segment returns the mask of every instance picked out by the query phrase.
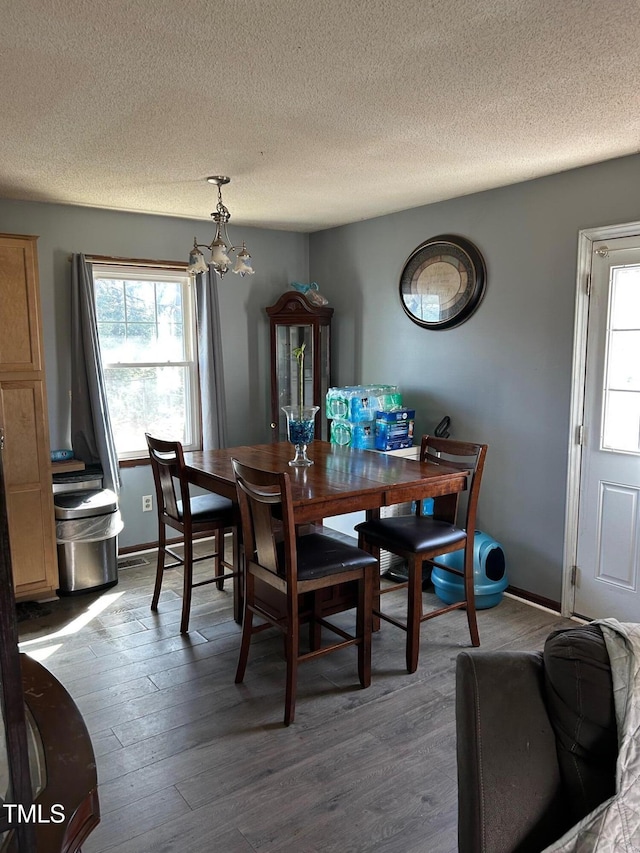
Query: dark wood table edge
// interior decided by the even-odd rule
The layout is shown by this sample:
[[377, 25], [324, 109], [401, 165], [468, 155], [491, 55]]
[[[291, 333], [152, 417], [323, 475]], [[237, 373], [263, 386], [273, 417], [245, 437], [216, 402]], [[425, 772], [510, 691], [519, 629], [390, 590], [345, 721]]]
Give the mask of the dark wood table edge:
[[37, 850], [49, 853], [75, 853], [99, 822], [100, 816], [96, 763], [92, 743], [82, 715], [66, 689], [42, 664], [25, 654], [20, 655], [25, 703], [35, 723], [42, 742], [46, 776], [44, 789], [34, 801], [44, 816], [50, 815], [53, 804], [64, 806], [65, 820], [60, 823], [37, 823], [36, 828]]

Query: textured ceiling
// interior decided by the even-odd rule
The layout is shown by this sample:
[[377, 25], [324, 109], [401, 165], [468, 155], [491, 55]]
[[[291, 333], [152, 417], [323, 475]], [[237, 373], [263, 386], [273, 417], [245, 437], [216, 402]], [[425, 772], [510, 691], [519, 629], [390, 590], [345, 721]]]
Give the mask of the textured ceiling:
[[215, 189], [203, 180], [209, 174], [226, 174], [233, 180], [223, 193], [234, 223], [309, 232], [638, 152], [640, 145], [640, 15], [637, 0], [232, 0], [3, 0], [0, 29], [0, 196], [206, 219], [216, 203]]

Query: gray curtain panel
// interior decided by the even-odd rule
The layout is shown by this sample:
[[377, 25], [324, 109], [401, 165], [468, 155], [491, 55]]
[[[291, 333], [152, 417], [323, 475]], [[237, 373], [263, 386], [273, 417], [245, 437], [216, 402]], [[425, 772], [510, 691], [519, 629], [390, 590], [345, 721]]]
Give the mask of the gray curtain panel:
[[224, 384], [219, 308], [218, 304], [217, 281], [215, 274], [210, 271], [196, 276], [196, 317], [202, 416], [202, 432], [203, 450], [223, 448], [227, 446], [227, 417]]
[[75, 457], [89, 464], [101, 463], [104, 475], [104, 486], [119, 493], [120, 480], [117, 456], [108, 409], [105, 382], [100, 356], [94, 294], [94, 285], [91, 267], [82, 254], [74, 254], [72, 258], [71, 335], [72, 360], [71, 381], [72, 400], [71, 409], [71, 441]]

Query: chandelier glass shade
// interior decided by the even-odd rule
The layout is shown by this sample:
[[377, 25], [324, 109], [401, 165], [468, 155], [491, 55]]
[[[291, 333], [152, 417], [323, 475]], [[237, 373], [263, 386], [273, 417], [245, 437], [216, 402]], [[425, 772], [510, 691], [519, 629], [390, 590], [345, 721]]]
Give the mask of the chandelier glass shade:
[[[199, 244], [196, 237], [190, 252], [187, 271], [191, 277], [207, 271], [210, 267], [222, 278], [229, 269], [243, 277], [254, 274], [251, 257], [243, 240], [241, 247], [237, 247], [233, 245], [228, 235], [227, 226], [231, 216], [229, 211], [222, 201], [221, 187], [230, 182], [230, 178], [223, 176], [209, 176], [206, 181], [215, 184], [218, 188], [218, 202], [215, 210], [210, 214], [216, 226], [214, 236], [210, 244]], [[210, 256], [208, 262], [202, 250], [209, 252]], [[230, 255], [236, 253], [235, 265]]]

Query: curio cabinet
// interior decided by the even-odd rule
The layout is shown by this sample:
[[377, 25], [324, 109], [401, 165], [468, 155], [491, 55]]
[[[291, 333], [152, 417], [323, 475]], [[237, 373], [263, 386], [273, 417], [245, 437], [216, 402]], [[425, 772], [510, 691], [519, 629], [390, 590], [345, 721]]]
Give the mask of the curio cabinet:
[[[287, 426], [282, 407], [288, 405], [314, 405], [320, 407], [316, 416], [315, 437], [326, 440], [328, 436], [328, 425], [325, 408], [325, 397], [330, 384], [330, 349], [331, 321], [334, 309], [326, 305], [316, 307], [300, 292], [292, 291], [283, 294], [274, 305], [266, 308], [270, 323], [271, 373], [271, 441], [283, 441], [287, 439]], [[304, 369], [301, 383], [299, 377], [297, 360], [294, 352], [304, 344]], [[304, 400], [300, 400], [300, 387], [302, 387]]]

